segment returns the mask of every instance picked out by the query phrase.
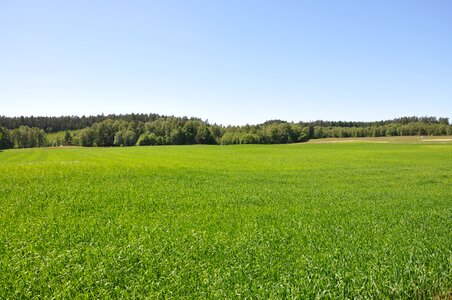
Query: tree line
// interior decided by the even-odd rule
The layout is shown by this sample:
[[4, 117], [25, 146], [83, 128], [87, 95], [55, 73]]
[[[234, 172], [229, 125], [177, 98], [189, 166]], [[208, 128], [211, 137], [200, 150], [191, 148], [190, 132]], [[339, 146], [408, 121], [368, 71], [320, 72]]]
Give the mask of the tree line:
[[41, 147], [48, 146], [68, 146], [73, 145], [90, 147], [125, 146], [211, 144], [278, 144], [304, 142], [310, 139], [333, 137], [369, 137], [392, 136], [436, 135], [452, 135], [452, 128], [448, 118], [424, 117], [405, 117], [386, 121], [368, 122], [323, 121], [303, 122], [288, 122], [280, 120], [271, 120], [258, 125], [228, 126], [211, 124], [198, 118], [163, 116], [155, 114], [129, 114], [117, 115], [80, 117], [74, 116], [52, 117], [0, 117], [0, 149]]
[[[59, 132], [69, 130], [79, 130], [88, 127], [106, 120], [136, 122], [143, 122], [141, 123], [151, 122], [163, 118], [165, 119], [169, 117], [152, 113], [148, 114], [132, 114], [116, 114], [89, 116], [64, 116], [54, 117], [32, 116], [9, 117], [5, 116], [0, 116], [0, 126], [10, 129], [15, 129], [21, 126], [35, 127], [43, 130], [47, 133]], [[385, 120], [369, 122], [343, 121], [329, 121], [319, 120], [308, 122], [298, 122], [304, 127], [313, 126], [326, 128], [333, 127], [342, 127], [351, 128], [358, 127], [362, 128], [369, 127], [376, 127], [394, 124], [405, 125], [412, 123], [435, 124], [449, 125], [449, 118], [441, 118], [426, 116], [422, 117], [412, 116], [410, 117], [403, 117], [390, 120]], [[284, 123], [284, 121], [278, 120], [264, 122], [273, 123], [277, 122]]]
[[420, 117], [414, 116], [409, 117], [405, 117], [397, 118], [389, 120], [373, 121], [369, 122], [345, 121], [329, 121], [319, 120], [308, 122], [300, 122], [306, 125], [309, 125], [321, 127], [347, 127], [351, 128], [356, 127], [375, 127], [394, 124], [402, 125], [406, 125], [411, 123], [434, 124], [438, 124], [449, 125], [449, 118], [440, 118], [428, 116]]
[[429, 123], [414, 122], [405, 124], [397, 123], [389, 123], [385, 125], [380, 125], [357, 127], [329, 127], [315, 126], [315, 135], [311, 138], [324, 138], [333, 137], [337, 138], [358, 137], [373, 137], [396, 136], [439, 136], [452, 135], [452, 126], [444, 123]]
[[151, 113], [149, 114], [114, 114], [104, 115], [104, 114], [93, 116], [62, 116], [56, 117], [34, 116], [26, 116], [14, 117], [0, 116], [0, 125], [8, 129], [13, 129], [18, 128], [21, 126], [35, 127], [43, 130], [47, 133], [51, 133], [69, 130], [77, 130], [85, 128], [108, 119], [113, 120], [119, 120], [141, 122], [146, 122], [153, 121], [161, 117], [160, 115]]

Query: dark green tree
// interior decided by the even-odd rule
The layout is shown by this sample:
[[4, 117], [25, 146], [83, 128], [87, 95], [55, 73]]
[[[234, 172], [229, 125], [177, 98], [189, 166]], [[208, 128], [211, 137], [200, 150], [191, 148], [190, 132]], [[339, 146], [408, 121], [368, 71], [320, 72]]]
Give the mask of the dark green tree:
[[66, 130], [64, 138], [65, 145], [67, 146], [72, 145], [72, 136], [70, 132]]
[[188, 120], [185, 124], [182, 129], [182, 131], [184, 134], [184, 139], [186, 144], [194, 144], [197, 133], [198, 124], [196, 121], [192, 120]]
[[95, 141], [95, 132], [89, 127], [81, 130], [80, 131], [78, 135], [79, 141], [79, 145], [87, 147], [93, 146]]
[[13, 143], [11, 138], [9, 130], [5, 128], [0, 126], [0, 150], [4, 149], [8, 149], [13, 147]]
[[111, 120], [107, 120], [96, 124], [95, 129], [95, 142], [97, 146], [113, 146], [115, 138], [116, 130], [114, 126], [114, 122]]
[[205, 125], [200, 125], [197, 129], [196, 135], [195, 138], [195, 143], [200, 144], [216, 144], [216, 141], [210, 129]]

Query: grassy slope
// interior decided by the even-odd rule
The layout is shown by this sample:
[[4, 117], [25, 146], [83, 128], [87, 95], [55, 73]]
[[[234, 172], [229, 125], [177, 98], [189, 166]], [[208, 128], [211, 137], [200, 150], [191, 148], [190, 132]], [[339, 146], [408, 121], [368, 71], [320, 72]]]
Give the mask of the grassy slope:
[[0, 286], [0, 298], [39, 296], [74, 297], [142, 296], [243, 297], [251, 295], [310, 298], [323, 295], [338, 298], [360, 295], [368, 297], [400, 296], [406, 298], [426, 295], [435, 296], [447, 293], [452, 286], [452, 144], [398, 144], [346, 143], [342, 144], [325, 144], [230, 146], [191, 146], [108, 148], [76, 148], [9, 150], [0, 153]]

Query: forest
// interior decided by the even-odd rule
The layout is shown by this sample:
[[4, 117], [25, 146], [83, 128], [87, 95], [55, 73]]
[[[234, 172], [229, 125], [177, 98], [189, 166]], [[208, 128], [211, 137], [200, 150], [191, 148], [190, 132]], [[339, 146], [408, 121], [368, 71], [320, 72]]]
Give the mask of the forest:
[[115, 114], [111, 115], [44, 117], [12, 117], [0, 116], [0, 149], [41, 147], [52, 146], [97, 146], [101, 147], [114, 146], [217, 144], [223, 145], [234, 144], [279, 144], [305, 142], [311, 139], [328, 138], [399, 136], [431, 136], [452, 135], [452, 128], [448, 118], [424, 117], [405, 117], [389, 120], [370, 122], [325, 121], [320, 120], [309, 122], [289, 122], [281, 120], [270, 120], [258, 125], [227, 126], [209, 123], [198, 118], [163, 116], [156, 114]]

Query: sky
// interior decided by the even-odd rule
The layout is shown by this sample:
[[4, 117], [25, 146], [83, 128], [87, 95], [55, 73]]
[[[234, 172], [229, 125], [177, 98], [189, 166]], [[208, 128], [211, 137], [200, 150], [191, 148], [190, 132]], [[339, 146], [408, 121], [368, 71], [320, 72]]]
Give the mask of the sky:
[[330, 120], [372, 121], [405, 116], [425, 116], [452, 117], [452, 1], [428, 0], [323, 1], [247, 0], [83, 1], [39, 1], [1, 0], [0, 5], [0, 116], [31, 116], [90, 115], [117, 113], [156, 113], [166, 115], [199, 117], [212, 123], [231, 124], [257, 124], [273, 118], [291, 121]]

